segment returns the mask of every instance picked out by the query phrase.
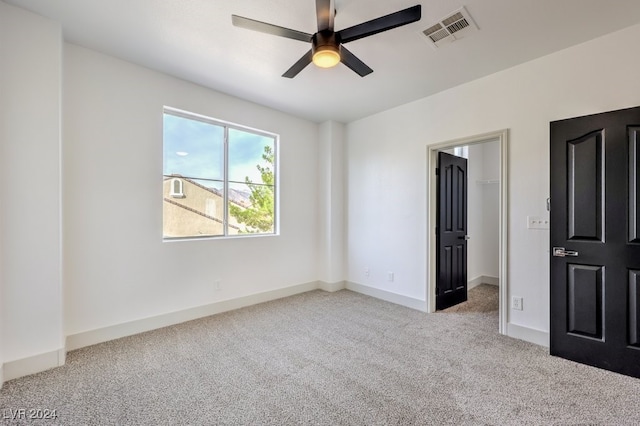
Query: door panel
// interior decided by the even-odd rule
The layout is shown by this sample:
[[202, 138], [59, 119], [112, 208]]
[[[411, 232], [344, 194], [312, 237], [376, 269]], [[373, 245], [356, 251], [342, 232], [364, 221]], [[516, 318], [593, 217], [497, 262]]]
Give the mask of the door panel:
[[629, 132], [629, 213], [628, 217], [629, 221], [629, 242], [636, 243], [640, 243], [640, 216], [638, 203], [640, 198], [640, 173], [637, 171], [640, 166], [640, 127], [630, 127]]
[[439, 287], [440, 292], [446, 294], [455, 290], [455, 286], [453, 280], [453, 252], [452, 247], [444, 247], [443, 252], [444, 260], [440, 267], [445, 269], [440, 271], [441, 277], [443, 278]]
[[460, 164], [456, 165], [455, 168], [456, 178], [454, 182], [455, 188], [453, 192], [457, 198], [456, 203], [458, 207], [453, 210], [456, 217], [455, 225], [455, 231], [466, 233], [467, 223], [467, 168], [466, 159], [464, 159], [464, 165]]
[[440, 152], [438, 156], [438, 196], [436, 243], [437, 247], [436, 258], [437, 277], [436, 294], [436, 310], [444, 309], [467, 300], [467, 244], [466, 240], [467, 222], [467, 159]]
[[574, 334], [591, 338], [602, 339], [603, 289], [603, 267], [568, 264], [568, 277], [567, 281], [568, 287], [568, 332]]
[[439, 210], [444, 216], [444, 231], [449, 232], [454, 232], [453, 217], [454, 212], [453, 195], [453, 184], [454, 186], [453, 166], [449, 165], [449, 166], [440, 167], [440, 169], [443, 173], [441, 179], [443, 179], [444, 190], [442, 193], [442, 200], [444, 203], [444, 210], [441, 205]]
[[629, 345], [635, 347], [640, 348], [640, 270], [629, 270], [629, 322], [628, 326], [629, 330]]
[[567, 170], [569, 189], [568, 199], [569, 207], [569, 233], [568, 238], [574, 240], [591, 240], [602, 241], [603, 213], [602, 196], [605, 186], [603, 170], [603, 131], [596, 131], [567, 143], [568, 171]]
[[640, 241], [637, 205], [639, 179], [638, 175], [640, 123], [640, 107], [623, 110], [553, 122], [550, 126], [551, 194], [551, 225], [550, 238], [551, 248], [562, 247], [567, 257], [551, 256], [551, 298], [550, 354], [640, 378]]

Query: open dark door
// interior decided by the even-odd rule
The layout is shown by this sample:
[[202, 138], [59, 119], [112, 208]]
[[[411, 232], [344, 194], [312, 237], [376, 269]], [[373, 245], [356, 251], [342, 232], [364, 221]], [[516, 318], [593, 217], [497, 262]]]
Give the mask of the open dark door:
[[550, 350], [553, 355], [628, 375], [640, 377], [640, 212], [638, 204], [640, 193], [640, 107], [554, 122], [550, 124], [551, 219], [550, 241], [551, 245], [551, 330]]
[[436, 256], [436, 275], [437, 279], [436, 290], [436, 310], [442, 310], [467, 300], [467, 159], [444, 153], [439, 151], [438, 156], [437, 183], [437, 217], [436, 240], [437, 249]]

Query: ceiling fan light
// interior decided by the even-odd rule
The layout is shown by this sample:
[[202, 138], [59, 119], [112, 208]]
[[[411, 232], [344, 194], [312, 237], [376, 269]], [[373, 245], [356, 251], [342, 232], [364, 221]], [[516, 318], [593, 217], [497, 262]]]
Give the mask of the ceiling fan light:
[[334, 46], [326, 45], [328, 46], [322, 46], [317, 48], [313, 54], [312, 60], [315, 65], [322, 68], [330, 68], [336, 66], [340, 61], [340, 55], [338, 49]]

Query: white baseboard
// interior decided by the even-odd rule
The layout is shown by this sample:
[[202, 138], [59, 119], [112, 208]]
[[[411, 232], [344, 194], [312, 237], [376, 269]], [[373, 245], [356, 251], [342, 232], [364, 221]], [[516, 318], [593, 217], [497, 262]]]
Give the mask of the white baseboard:
[[57, 350], [41, 354], [4, 363], [2, 367], [2, 379], [6, 381], [44, 371], [64, 365], [66, 356], [66, 352], [65, 347]]
[[418, 310], [423, 312], [427, 312], [427, 302], [425, 301], [402, 295], [375, 288], [352, 282], [346, 282], [346, 289], [373, 297], [410, 308]]
[[[284, 288], [218, 302], [192, 308], [128, 322], [93, 330], [82, 332], [67, 336], [66, 345], [68, 350], [73, 350], [92, 345], [180, 323], [265, 302], [274, 300], [318, 289], [323, 289], [324, 284], [317, 281], [306, 283]], [[327, 287], [333, 288], [334, 284], [326, 284]]]
[[328, 283], [323, 281], [319, 281], [318, 284], [318, 288], [321, 290], [329, 292], [334, 292], [345, 289], [346, 287], [346, 282], [344, 281], [340, 281], [332, 283]]
[[469, 281], [468, 280], [467, 289], [471, 289], [481, 284], [486, 284], [498, 286], [499, 285], [499, 281], [498, 277], [485, 276], [483, 275], [475, 278]]
[[549, 347], [549, 343], [550, 337], [548, 332], [541, 330], [518, 325], [511, 323], [507, 323], [507, 332], [506, 334], [510, 337], [515, 338], [533, 343], [545, 347]]

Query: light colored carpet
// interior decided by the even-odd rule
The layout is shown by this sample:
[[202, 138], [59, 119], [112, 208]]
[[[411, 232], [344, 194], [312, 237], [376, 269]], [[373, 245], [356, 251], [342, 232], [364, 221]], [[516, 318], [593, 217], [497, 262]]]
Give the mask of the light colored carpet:
[[456, 312], [460, 313], [469, 312], [487, 312], [498, 311], [499, 305], [499, 290], [498, 286], [486, 284], [481, 284], [468, 291], [468, 300], [464, 302], [441, 311], [445, 313]]
[[55, 408], [60, 417], [53, 424], [179, 425], [183, 424], [276, 425], [414, 425], [437, 424], [474, 425], [511, 425], [640, 424], [640, 380], [634, 379], [549, 356], [546, 348], [496, 334], [497, 312], [426, 314], [345, 290], [335, 293], [316, 291], [73, 351], [64, 367], [8, 382], [0, 392], [1, 409]]

